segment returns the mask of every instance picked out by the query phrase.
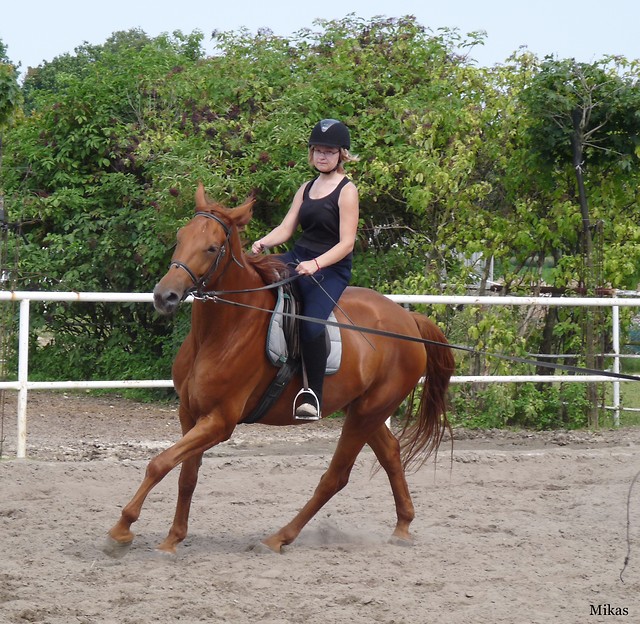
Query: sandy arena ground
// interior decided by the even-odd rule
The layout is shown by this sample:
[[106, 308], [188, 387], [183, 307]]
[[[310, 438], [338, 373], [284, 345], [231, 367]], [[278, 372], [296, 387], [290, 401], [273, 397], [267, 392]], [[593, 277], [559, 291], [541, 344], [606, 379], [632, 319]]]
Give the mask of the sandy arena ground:
[[123, 624], [219, 622], [277, 624], [423, 624], [640, 622], [640, 482], [631, 495], [631, 557], [622, 582], [619, 577], [627, 552], [627, 498], [631, 482], [640, 468], [640, 430], [534, 434], [515, 432], [456, 432], [453, 459], [444, 446], [435, 465], [433, 460], [409, 479], [417, 514], [413, 527], [415, 547], [403, 548], [387, 544], [395, 519], [390, 489], [383, 473], [371, 474], [373, 455], [368, 449], [359, 457], [349, 485], [331, 501], [282, 555], [256, 554], [249, 547], [287, 522], [308, 499], [328, 463], [339, 432], [339, 420], [293, 427], [240, 426], [230, 441], [206, 453], [191, 515], [190, 533], [175, 557], [158, 556], [153, 548], [166, 534], [174, 512], [177, 470], [152, 492], [134, 529], [138, 537], [124, 558], [112, 559], [102, 552], [105, 535], [142, 479], [147, 460], [179, 437], [175, 410], [118, 399], [31, 392], [28, 406], [28, 460], [15, 460], [15, 394], [7, 393], [0, 467], [0, 623]]

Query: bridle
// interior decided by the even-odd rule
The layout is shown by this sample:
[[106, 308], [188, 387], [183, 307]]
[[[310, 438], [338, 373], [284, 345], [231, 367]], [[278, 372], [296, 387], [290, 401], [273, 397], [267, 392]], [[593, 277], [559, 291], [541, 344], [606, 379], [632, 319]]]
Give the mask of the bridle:
[[[185, 291], [183, 298], [193, 293], [200, 294], [213, 274], [217, 271], [220, 264], [226, 255], [227, 249], [231, 247], [230, 240], [232, 230], [224, 221], [217, 216], [208, 212], [199, 211], [195, 213], [194, 218], [200, 216], [216, 221], [223, 229], [225, 233], [225, 240], [216, 256], [207, 271], [199, 278], [196, 275], [185, 263], [176, 260], [172, 260], [169, 265], [169, 269], [174, 266], [183, 270], [187, 273], [193, 282], [193, 286]], [[239, 267], [244, 268], [244, 266], [236, 257], [231, 249], [231, 258]]]

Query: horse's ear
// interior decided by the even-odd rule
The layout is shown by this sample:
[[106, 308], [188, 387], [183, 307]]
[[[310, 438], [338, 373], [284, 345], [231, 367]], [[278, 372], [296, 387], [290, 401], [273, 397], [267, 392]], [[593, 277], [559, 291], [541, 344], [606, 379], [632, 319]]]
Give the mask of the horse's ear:
[[208, 202], [205, 191], [203, 183], [199, 181], [195, 196], [195, 202], [196, 210], [200, 211], [201, 210], [206, 210], [208, 206]]
[[245, 227], [250, 221], [253, 214], [253, 207], [256, 200], [255, 195], [251, 195], [246, 199], [244, 203], [231, 211], [231, 215], [234, 222], [237, 227]]

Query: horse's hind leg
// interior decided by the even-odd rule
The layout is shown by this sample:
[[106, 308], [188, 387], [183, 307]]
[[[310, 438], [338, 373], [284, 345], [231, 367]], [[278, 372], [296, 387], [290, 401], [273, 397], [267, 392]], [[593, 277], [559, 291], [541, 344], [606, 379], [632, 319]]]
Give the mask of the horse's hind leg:
[[370, 432], [361, 431], [354, 418], [348, 415], [345, 421], [344, 427], [331, 462], [316, 488], [312, 497], [298, 513], [291, 522], [272, 535], [262, 540], [262, 544], [275, 552], [281, 552], [282, 546], [292, 543], [297, 537], [303, 528], [334, 495], [347, 485], [352, 468], [359, 453], [365, 444]]
[[400, 456], [400, 446], [396, 438], [385, 424], [378, 428], [370, 437], [367, 442], [374, 452], [380, 464], [384, 469], [389, 479], [395, 502], [397, 518], [397, 523], [391, 539], [392, 542], [403, 545], [410, 545], [413, 539], [409, 531], [409, 527], [415, 516], [414, 509]]

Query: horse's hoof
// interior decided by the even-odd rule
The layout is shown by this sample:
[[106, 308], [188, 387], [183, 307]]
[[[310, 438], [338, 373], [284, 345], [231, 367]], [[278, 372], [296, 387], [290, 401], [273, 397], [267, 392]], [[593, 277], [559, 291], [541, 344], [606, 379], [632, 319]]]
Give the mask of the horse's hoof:
[[414, 546], [414, 540], [411, 538], [403, 538], [393, 535], [389, 538], [388, 543], [392, 545], [406, 548], [410, 548]]
[[123, 557], [128, 551], [133, 541], [123, 542], [119, 542], [114, 539], [109, 535], [107, 535], [102, 549], [104, 553], [110, 557], [115, 559], [119, 559]]
[[165, 548], [156, 547], [153, 551], [154, 558], [161, 560], [168, 560], [166, 561], [175, 560], [178, 558], [177, 552], [175, 549], [171, 550], [163, 549]]
[[247, 550], [254, 552], [261, 555], [269, 554], [273, 555], [274, 554], [281, 554], [281, 551], [274, 550], [262, 542], [257, 542], [249, 547]]

